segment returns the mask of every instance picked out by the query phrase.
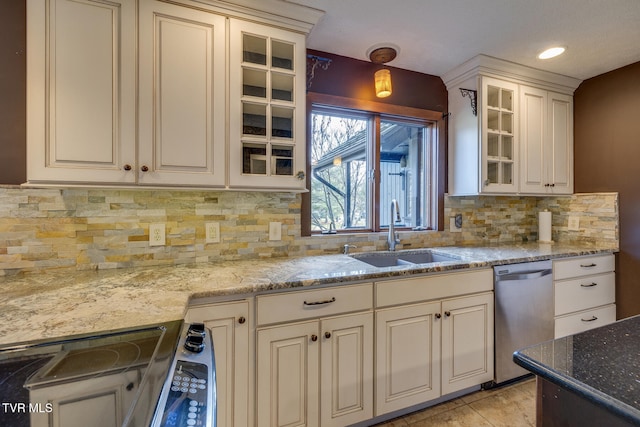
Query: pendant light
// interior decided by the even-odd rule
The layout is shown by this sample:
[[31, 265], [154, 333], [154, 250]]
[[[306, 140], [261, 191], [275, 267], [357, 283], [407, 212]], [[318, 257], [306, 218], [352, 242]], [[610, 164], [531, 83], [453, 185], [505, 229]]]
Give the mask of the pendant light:
[[[389, 68], [382, 68], [375, 72], [374, 76], [375, 92], [377, 97], [382, 98], [390, 96], [392, 92], [391, 74]], [[369, 57], [371, 62], [382, 65], [395, 59], [397, 52], [395, 48], [384, 46], [386, 47], [379, 47], [369, 51]]]

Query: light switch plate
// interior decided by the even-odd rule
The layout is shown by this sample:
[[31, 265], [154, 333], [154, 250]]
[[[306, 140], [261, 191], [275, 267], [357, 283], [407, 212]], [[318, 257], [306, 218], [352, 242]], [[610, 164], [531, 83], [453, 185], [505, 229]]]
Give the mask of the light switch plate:
[[149, 224], [149, 246], [162, 246], [166, 244], [165, 224], [161, 223]]
[[220, 224], [216, 222], [211, 223], [205, 223], [205, 243], [220, 243]]
[[579, 217], [577, 216], [569, 216], [568, 221], [568, 230], [571, 231], [579, 231]]
[[[462, 230], [462, 228], [457, 226], [455, 217], [451, 217], [450, 220], [450, 232], [461, 232]], [[460, 220], [459, 223], [461, 222]]]
[[280, 241], [281, 239], [281, 223], [279, 222], [270, 222], [269, 225], [269, 240], [272, 241]]

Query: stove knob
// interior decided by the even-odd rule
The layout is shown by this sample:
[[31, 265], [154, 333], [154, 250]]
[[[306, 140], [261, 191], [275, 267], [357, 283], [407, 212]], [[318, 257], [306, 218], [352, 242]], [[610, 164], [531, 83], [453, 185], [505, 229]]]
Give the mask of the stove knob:
[[201, 336], [191, 335], [186, 338], [184, 346], [185, 349], [191, 352], [198, 353], [202, 352], [205, 348], [204, 339], [205, 338]]
[[194, 323], [189, 326], [187, 333], [188, 336], [200, 336], [204, 337], [205, 335], [205, 325], [202, 323]]

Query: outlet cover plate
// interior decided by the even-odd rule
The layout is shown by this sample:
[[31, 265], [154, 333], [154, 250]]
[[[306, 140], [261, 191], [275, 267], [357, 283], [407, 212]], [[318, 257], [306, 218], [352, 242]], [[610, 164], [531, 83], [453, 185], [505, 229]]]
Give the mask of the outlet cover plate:
[[281, 231], [282, 227], [280, 222], [270, 222], [269, 225], [269, 240], [272, 241], [280, 241], [281, 239]]
[[216, 222], [210, 223], [205, 223], [205, 243], [220, 243], [220, 224]]
[[162, 246], [166, 244], [166, 236], [165, 225], [166, 224], [162, 223], [149, 224], [149, 246]]
[[571, 231], [579, 231], [579, 227], [580, 219], [578, 216], [569, 216], [568, 221], [568, 230]]

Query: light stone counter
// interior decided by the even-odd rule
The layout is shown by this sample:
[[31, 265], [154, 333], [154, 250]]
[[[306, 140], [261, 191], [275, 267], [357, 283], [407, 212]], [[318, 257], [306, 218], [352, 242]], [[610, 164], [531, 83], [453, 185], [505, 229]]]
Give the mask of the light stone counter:
[[294, 258], [280, 258], [200, 264], [185, 266], [157, 267], [84, 272], [55, 272], [0, 278], [2, 297], [0, 304], [0, 344], [4, 344], [83, 333], [91, 333], [113, 329], [159, 323], [182, 318], [190, 300], [208, 297], [226, 297], [280, 289], [398, 277], [414, 274], [469, 268], [591, 254], [616, 252], [617, 248], [569, 245], [531, 244], [488, 247], [455, 247], [433, 248], [439, 252], [460, 257], [460, 261], [443, 262], [428, 267], [417, 265], [376, 268], [345, 255], [334, 255]]

